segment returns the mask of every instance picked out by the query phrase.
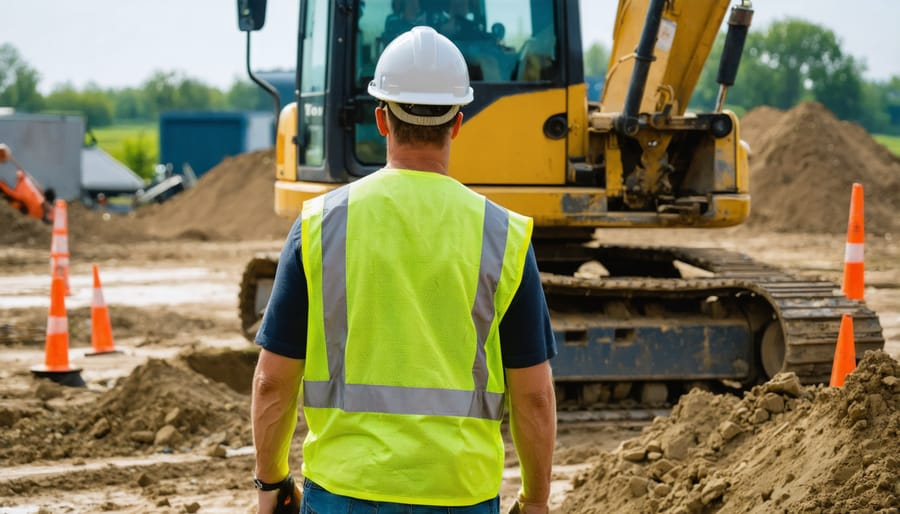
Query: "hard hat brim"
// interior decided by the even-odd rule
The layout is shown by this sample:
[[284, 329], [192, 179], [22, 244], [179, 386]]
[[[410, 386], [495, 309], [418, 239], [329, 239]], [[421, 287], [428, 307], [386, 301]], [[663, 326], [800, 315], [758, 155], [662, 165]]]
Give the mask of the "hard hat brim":
[[472, 88], [468, 87], [465, 93], [449, 99], [447, 93], [412, 93], [407, 91], [396, 94], [392, 94], [377, 87], [373, 80], [368, 87], [368, 93], [375, 98], [388, 102], [392, 102], [408, 104], [429, 105], [466, 105], [472, 102], [474, 98], [474, 92]]

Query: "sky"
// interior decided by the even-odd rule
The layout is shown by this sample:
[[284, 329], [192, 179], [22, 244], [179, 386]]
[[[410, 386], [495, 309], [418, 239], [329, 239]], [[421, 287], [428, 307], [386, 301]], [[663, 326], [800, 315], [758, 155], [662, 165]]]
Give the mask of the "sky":
[[[140, 85], [156, 71], [176, 71], [225, 90], [237, 79], [246, 79], [246, 35], [237, 29], [236, 0], [80, 0], [0, 0], [3, 23], [0, 27], [0, 44], [10, 43], [18, 50], [23, 60], [41, 74], [39, 89], [46, 94], [60, 84], [69, 83], [79, 89], [92, 82], [102, 87], [120, 88]], [[883, 80], [900, 75], [900, 35], [897, 24], [900, 19], [900, 0], [753, 0], [754, 16], [751, 31], [763, 29], [772, 22], [790, 17], [803, 19], [834, 31], [845, 52], [864, 62], [868, 68], [863, 77], [870, 80]], [[253, 35], [251, 57], [253, 70], [294, 68], [298, 0], [269, 0], [266, 27]], [[616, 8], [614, 0], [580, 0], [582, 14], [582, 33], [586, 46], [595, 41], [611, 46], [611, 34]]]

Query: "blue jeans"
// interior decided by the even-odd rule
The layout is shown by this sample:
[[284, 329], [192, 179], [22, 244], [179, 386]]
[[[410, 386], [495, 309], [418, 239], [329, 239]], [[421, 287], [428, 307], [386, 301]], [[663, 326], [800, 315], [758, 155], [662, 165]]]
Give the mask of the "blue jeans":
[[303, 497], [300, 510], [300, 514], [499, 514], [499, 496], [472, 506], [458, 507], [441, 507], [361, 500], [330, 493], [317, 484], [308, 479], [304, 479]]

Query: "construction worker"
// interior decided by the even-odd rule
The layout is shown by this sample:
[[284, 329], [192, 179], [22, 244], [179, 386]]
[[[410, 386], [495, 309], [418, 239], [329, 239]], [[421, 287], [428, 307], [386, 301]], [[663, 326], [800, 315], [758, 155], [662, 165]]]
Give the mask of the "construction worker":
[[368, 176], [304, 203], [302, 213], [285, 241], [271, 296], [255, 342], [262, 347], [253, 380], [252, 411], [259, 512], [268, 513], [300, 493], [290, 472], [288, 453], [297, 421], [299, 390], [308, 431], [303, 447], [303, 512], [498, 513], [505, 451], [500, 429], [505, 410], [509, 408], [510, 430], [520, 462], [522, 486], [514, 508], [529, 514], [547, 513], [551, 467], [556, 430], [556, 405], [549, 361], [557, 352], [531, 242], [532, 220], [493, 203], [447, 175], [451, 141], [460, 132], [463, 116], [459, 109], [474, 99], [463, 55], [452, 42], [429, 27], [416, 27], [393, 40], [380, 56], [368, 92], [381, 102], [375, 111], [377, 126], [387, 145], [387, 166]]

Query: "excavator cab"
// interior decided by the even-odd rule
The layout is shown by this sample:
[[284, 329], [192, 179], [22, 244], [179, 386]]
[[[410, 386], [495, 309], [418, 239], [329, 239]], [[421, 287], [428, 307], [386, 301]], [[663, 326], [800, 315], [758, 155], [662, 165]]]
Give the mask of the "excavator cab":
[[[597, 227], [706, 227], [735, 225], [743, 221], [749, 212], [746, 150], [741, 146], [736, 116], [726, 112], [685, 116], [686, 106], [727, 9], [727, 0], [697, 0], [687, 3], [641, 0], [622, 3], [617, 14], [615, 46], [600, 108], [588, 109], [581, 37], [581, 21], [578, 0], [383, 0], [349, 1], [309, 0], [300, 3], [296, 100], [280, 112], [276, 144], [277, 173], [275, 211], [287, 217], [296, 217], [304, 200], [379, 169], [384, 163], [385, 145], [374, 124], [375, 100], [366, 91], [380, 53], [395, 36], [415, 25], [429, 25], [453, 40], [467, 60], [476, 100], [464, 108], [464, 128], [452, 147], [450, 175], [505, 206], [533, 217], [539, 232], [565, 232], [584, 239]], [[248, 30], [264, 19], [264, 1], [239, 0], [239, 25]], [[636, 57], [635, 48], [645, 31], [657, 44], [649, 49], [650, 57]], [[643, 21], [652, 7], [661, 21], [648, 29]], [[637, 95], [628, 107], [628, 94]]]

